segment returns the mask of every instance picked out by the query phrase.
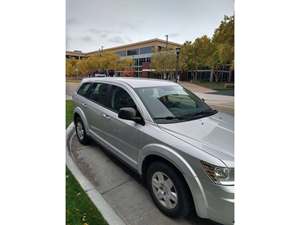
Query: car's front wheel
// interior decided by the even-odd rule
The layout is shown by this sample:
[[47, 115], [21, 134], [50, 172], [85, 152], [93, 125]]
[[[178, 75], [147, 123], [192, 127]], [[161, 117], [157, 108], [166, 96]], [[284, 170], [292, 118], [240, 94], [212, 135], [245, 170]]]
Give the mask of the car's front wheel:
[[89, 143], [89, 138], [86, 133], [86, 130], [82, 121], [80, 117], [76, 117], [75, 122], [75, 126], [76, 134], [78, 139], [81, 144], [86, 145]]
[[156, 205], [162, 212], [168, 216], [173, 217], [179, 217], [186, 216], [190, 213], [192, 206], [192, 202], [190, 194], [187, 186], [181, 175], [171, 166], [166, 163], [162, 162], [153, 162], [149, 167], [147, 171], [147, 186], [153, 200]]

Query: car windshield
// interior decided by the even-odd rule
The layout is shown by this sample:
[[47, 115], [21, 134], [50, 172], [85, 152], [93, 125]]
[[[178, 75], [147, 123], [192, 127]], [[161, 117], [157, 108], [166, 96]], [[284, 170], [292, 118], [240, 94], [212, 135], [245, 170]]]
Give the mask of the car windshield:
[[171, 85], [169, 86], [148, 87], [140, 88], [136, 88], [135, 90], [143, 102], [150, 114], [154, 121], [158, 123], [173, 123], [202, 118], [208, 116], [214, 115], [217, 111], [209, 107], [206, 103], [191, 92], [185, 89], [179, 85]]

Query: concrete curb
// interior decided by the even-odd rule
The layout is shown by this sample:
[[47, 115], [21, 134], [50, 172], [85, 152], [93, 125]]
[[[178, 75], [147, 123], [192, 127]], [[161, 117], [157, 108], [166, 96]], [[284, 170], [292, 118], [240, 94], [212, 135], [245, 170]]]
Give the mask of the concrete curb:
[[66, 163], [68, 168], [72, 173], [83, 189], [96, 207], [101, 213], [106, 221], [111, 225], [126, 225], [126, 223], [122, 220], [105, 200], [103, 197], [95, 188], [90, 182], [81, 172], [73, 160], [70, 154], [70, 139], [71, 141], [73, 134], [74, 136], [75, 127], [73, 121], [68, 127], [66, 130]]

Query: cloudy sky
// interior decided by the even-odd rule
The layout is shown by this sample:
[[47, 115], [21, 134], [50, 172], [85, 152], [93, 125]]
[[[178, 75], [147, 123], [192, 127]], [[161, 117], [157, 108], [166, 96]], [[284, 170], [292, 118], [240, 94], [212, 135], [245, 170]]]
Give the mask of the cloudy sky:
[[158, 38], [165, 39], [165, 35], [169, 34], [169, 40], [175, 42], [182, 43], [187, 40], [192, 40], [205, 34], [211, 36], [218, 25], [225, 15], [233, 15], [233, 0], [67, 0], [66, 9], [66, 42], [67, 50], [80, 50], [84, 52], [93, 51], [98, 49], [102, 46], [106, 48], [154, 38]]

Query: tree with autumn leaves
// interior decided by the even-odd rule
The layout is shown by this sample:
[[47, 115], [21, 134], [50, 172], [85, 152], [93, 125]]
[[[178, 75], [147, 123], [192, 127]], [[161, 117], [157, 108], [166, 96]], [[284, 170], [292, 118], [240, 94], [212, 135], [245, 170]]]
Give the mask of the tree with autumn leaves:
[[164, 50], [154, 53], [152, 57], [151, 58], [151, 62], [150, 67], [153, 69], [155, 69], [156, 73], [162, 74], [166, 77], [167, 72], [173, 72], [175, 71], [176, 59], [176, 54], [174, 50], [171, 50], [167, 49], [169, 50]]
[[222, 66], [227, 65], [232, 71], [234, 68], [234, 16], [225, 16], [218, 28], [214, 32], [212, 38], [210, 38], [205, 35], [196, 39], [192, 42], [188, 41], [183, 44], [180, 51], [180, 67], [182, 71], [197, 70], [206, 69], [217, 70]]
[[91, 56], [87, 58], [79, 60], [67, 60], [66, 63], [66, 75], [70, 77], [75, 76], [84, 76], [88, 74], [92, 73], [96, 71], [105, 71], [112, 70], [117, 71], [121, 70], [122, 71], [131, 68], [133, 61], [131, 58], [125, 58], [121, 59], [118, 55], [109, 52], [105, 52], [100, 54]]
[[[212, 71], [220, 69], [220, 67], [226, 65], [233, 71], [234, 57], [234, 16], [225, 16], [211, 38], [205, 35], [201, 37], [195, 39], [194, 42], [187, 41], [181, 46], [179, 60], [179, 66], [180, 70], [184, 72], [188, 71], [208, 69]], [[176, 55], [175, 51], [170, 49], [154, 53], [151, 59], [151, 68], [155, 69], [156, 73], [164, 74], [170, 71], [175, 71], [176, 65]]]

